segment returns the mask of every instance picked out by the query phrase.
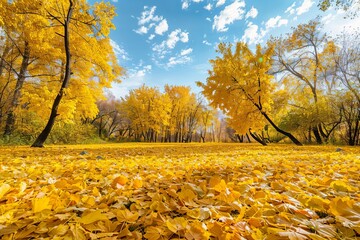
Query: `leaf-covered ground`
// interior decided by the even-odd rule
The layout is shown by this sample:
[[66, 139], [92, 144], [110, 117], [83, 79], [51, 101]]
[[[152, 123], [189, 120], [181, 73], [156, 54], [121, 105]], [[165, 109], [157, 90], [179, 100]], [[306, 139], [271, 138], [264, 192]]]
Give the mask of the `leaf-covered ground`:
[[33, 149], [26, 147], [0, 147], [0, 239], [7, 239], [200, 239], [360, 239], [360, 148], [341, 147], [301, 147], [278, 145], [265, 147], [248, 144], [115, 144], [105, 145], [52, 146], [44, 149]]

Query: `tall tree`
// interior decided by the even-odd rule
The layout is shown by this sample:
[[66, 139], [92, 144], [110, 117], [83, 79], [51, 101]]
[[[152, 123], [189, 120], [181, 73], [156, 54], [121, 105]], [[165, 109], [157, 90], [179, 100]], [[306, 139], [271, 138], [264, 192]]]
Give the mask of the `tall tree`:
[[349, 145], [355, 145], [359, 144], [360, 138], [360, 49], [358, 37], [358, 33], [351, 36], [344, 33], [341, 39], [341, 48], [334, 57], [336, 65], [337, 75], [337, 79], [340, 83], [341, 88], [346, 89], [340, 92], [340, 109], [344, 115], [346, 127], [346, 140]]
[[[96, 100], [96, 94], [101, 95], [103, 87], [110, 87], [112, 81], [116, 81], [120, 73], [110, 44], [110, 40], [108, 36], [110, 29], [114, 27], [110, 21], [115, 14], [114, 9], [110, 4], [101, 2], [90, 7], [85, 0], [64, 0], [62, 1], [48, 1], [42, 13], [44, 18], [48, 19], [50, 23], [49, 27], [53, 27], [57, 30], [56, 34], [63, 45], [62, 48], [65, 56], [62, 60], [64, 69], [61, 75], [61, 81], [60, 86], [52, 105], [49, 118], [45, 127], [32, 145], [32, 147], [42, 147], [45, 141], [50, 133], [56, 118], [61, 113], [60, 108], [62, 99], [68, 95], [72, 96], [74, 99], [68, 99], [68, 106], [72, 108], [78, 105], [85, 107], [79, 117], [85, 118], [89, 116], [95, 117], [97, 113]], [[63, 111], [63, 115], [66, 115], [66, 111]], [[90, 96], [90, 100], [85, 98]]]
[[265, 120], [280, 133], [290, 138], [292, 142], [298, 145], [302, 145], [292, 134], [281, 129], [272, 119], [269, 113], [271, 111], [272, 95], [275, 88], [272, 76], [268, 74], [272, 62], [271, 57], [273, 54], [274, 49], [271, 45], [264, 49], [258, 44], [254, 54], [245, 43], [240, 42], [236, 44], [234, 52], [232, 50], [233, 45], [219, 44], [218, 53], [222, 55], [211, 61], [212, 69], [209, 73], [206, 84], [198, 83], [203, 89], [202, 93], [209, 99], [212, 106], [223, 110], [227, 115], [231, 117], [231, 126], [241, 133], [245, 133], [252, 128], [262, 128]]
[[308, 121], [312, 123], [311, 128], [317, 143], [321, 144], [323, 141], [321, 134], [322, 130], [321, 111], [319, 105], [321, 96], [326, 95], [327, 71], [323, 71], [326, 67], [327, 62], [326, 60], [329, 55], [333, 55], [334, 51], [336, 50], [335, 45], [332, 41], [328, 41], [326, 35], [320, 32], [321, 25], [319, 21], [313, 20], [306, 24], [302, 24], [296, 27], [292, 33], [285, 37], [275, 38], [271, 40], [275, 47], [274, 56], [274, 66], [272, 70], [275, 73], [281, 74], [294, 80], [294, 85], [299, 89], [303, 89], [303, 94], [309, 94], [312, 98], [297, 98], [303, 101], [307, 100], [309, 108], [308, 111], [315, 111], [309, 115], [313, 118]]

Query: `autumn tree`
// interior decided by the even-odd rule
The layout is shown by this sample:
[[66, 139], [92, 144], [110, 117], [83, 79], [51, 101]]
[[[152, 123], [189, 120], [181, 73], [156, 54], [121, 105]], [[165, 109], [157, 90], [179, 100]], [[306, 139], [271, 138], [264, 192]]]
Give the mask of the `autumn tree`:
[[[45, 127], [32, 145], [32, 147], [42, 147], [50, 132], [58, 115], [71, 113], [66, 117], [74, 117], [74, 113], [78, 106], [83, 106], [82, 111], [78, 117], [83, 118], [90, 116], [95, 117], [97, 113], [96, 101], [98, 96], [102, 96], [102, 87], [110, 87], [111, 81], [116, 81], [119, 74], [119, 69], [116, 62], [113, 51], [110, 45], [110, 40], [108, 36], [110, 29], [114, 27], [110, 20], [115, 15], [114, 8], [108, 3], [101, 2], [90, 6], [86, 1], [80, 0], [66, 0], [62, 1], [49, 1], [39, 10], [35, 5], [27, 10], [33, 14], [41, 16], [49, 21], [48, 28], [53, 28], [61, 46], [56, 46], [64, 53], [63, 58], [59, 59], [63, 68], [60, 77], [59, 87], [52, 105], [49, 118]], [[62, 111], [60, 103], [65, 96], [68, 97], [63, 105], [65, 107]]]
[[270, 114], [272, 102], [272, 96], [275, 89], [275, 84], [272, 76], [268, 74], [271, 66], [274, 47], [270, 45], [266, 48], [262, 49], [258, 44], [254, 54], [245, 43], [240, 42], [236, 44], [234, 52], [232, 49], [233, 45], [221, 43], [218, 48], [218, 52], [221, 56], [210, 61], [212, 68], [209, 73], [206, 84], [198, 83], [203, 89], [202, 93], [209, 99], [211, 105], [224, 111], [230, 118], [230, 125], [236, 129], [239, 133], [245, 133], [252, 129], [260, 129], [264, 127], [265, 120], [280, 133], [288, 137], [297, 145], [302, 145], [292, 134], [281, 129], [278, 126], [272, 119]]
[[352, 36], [348, 36], [344, 33], [340, 41], [341, 48], [334, 57], [336, 68], [336, 74], [337, 80], [343, 90], [338, 93], [338, 102], [342, 115], [343, 113], [346, 129], [346, 142], [350, 145], [355, 145], [359, 144], [360, 138], [360, 52], [359, 41], [357, 38], [356, 34]]
[[52, 50], [49, 44], [43, 44], [43, 42], [49, 42], [51, 38], [46, 38], [46, 29], [43, 28], [45, 19], [35, 15], [27, 14], [27, 5], [20, 1], [2, 1], [0, 13], [3, 45], [2, 46], [3, 50], [1, 54], [0, 71], [0, 77], [2, 81], [1, 98], [1, 110], [4, 110], [4, 105], [6, 102], [6, 110], [1, 112], [6, 113], [6, 123], [4, 129], [4, 135], [11, 135], [14, 130], [15, 120], [15, 112], [20, 103], [21, 94], [25, 81], [30, 77], [38, 77], [39, 75], [30, 69], [31, 64], [34, 68], [40, 68], [43, 64], [42, 60], [51, 55], [56, 55]]
[[325, 135], [323, 129], [326, 124], [327, 119], [322, 116], [321, 104], [325, 101], [323, 97], [328, 94], [331, 89], [331, 82], [333, 78], [331, 57], [336, 50], [336, 47], [333, 41], [328, 41], [327, 37], [320, 31], [321, 24], [316, 19], [306, 24], [302, 24], [296, 27], [293, 32], [285, 37], [273, 38], [270, 43], [275, 45], [274, 58], [274, 62], [272, 72], [281, 76], [287, 80], [289, 89], [296, 89], [298, 94], [293, 104], [305, 110], [308, 117], [307, 122], [311, 123], [310, 127], [316, 139], [316, 142], [320, 144], [324, 142]]
[[159, 137], [164, 137], [165, 133], [165, 129], [168, 127], [170, 118], [170, 109], [171, 107], [170, 100], [167, 94], [162, 94], [157, 88], [149, 87], [144, 85], [137, 89], [131, 90], [128, 96], [126, 96], [123, 106], [126, 113], [131, 122], [131, 127], [135, 134], [135, 140], [139, 141], [142, 139], [148, 142], [156, 142]]

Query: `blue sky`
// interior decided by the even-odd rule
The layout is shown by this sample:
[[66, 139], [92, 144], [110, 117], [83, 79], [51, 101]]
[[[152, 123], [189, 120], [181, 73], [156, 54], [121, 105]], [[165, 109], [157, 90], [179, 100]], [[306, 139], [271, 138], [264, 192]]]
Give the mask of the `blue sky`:
[[130, 89], [138, 88], [143, 84], [150, 86], [158, 86], [162, 91], [164, 84], [190, 86], [194, 92], [198, 92], [195, 81], [205, 81], [207, 77], [207, 70], [211, 68], [208, 61], [216, 56], [215, 48], [219, 42], [229, 42], [246, 41], [252, 48], [256, 43], [265, 44], [270, 35], [277, 36], [291, 32], [291, 28], [319, 16], [324, 25], [323, 31], [334, 36], [344, 30], [351, 31], [360, 26], [360, 18], [350, 19], [344, 19], [345, 13], [340, 10], [332, 9], [324, 13], [317, 9], [317, 0], [298, 0], [294, 1], [288, 0], [112, 0], [112, 4], [116, 7], [117, 16], [113, 21], [117, 29], [110, 34], [113, 47], [117, 55], [120, 65], [126, 69], [128, 75], [122, 79], [122, 83], [113, 85], [112, 93], [118, 98], [125, 96]]

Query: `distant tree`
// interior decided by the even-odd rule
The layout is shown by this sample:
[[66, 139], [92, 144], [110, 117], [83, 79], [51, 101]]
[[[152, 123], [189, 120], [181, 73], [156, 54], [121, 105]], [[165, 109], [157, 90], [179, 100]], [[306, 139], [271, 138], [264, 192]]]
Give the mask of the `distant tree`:
[[137, 89], [131, 90], [128, 96], [126, 96], [122, 105], [127, 116], [131, 122], [131, 127], [135, 134], [135, 140], [139, 141], [142, 139], [147, 142], [154, 142], [158, 140], [158, 136], [162, 136], [165, 134], [165, 130], [169, 125], [171, 106], [170, 100], [167, 94], [162, 94], [157, 88], [149, 87], [144, 85]]

